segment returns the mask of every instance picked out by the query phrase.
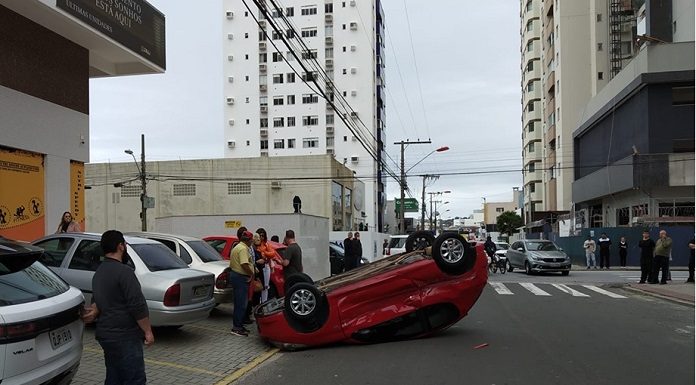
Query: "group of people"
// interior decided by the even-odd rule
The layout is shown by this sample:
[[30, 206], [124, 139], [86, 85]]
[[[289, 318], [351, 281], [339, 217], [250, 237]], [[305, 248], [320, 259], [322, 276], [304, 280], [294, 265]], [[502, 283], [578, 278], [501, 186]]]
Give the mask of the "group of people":
[[355, 268], [359, 266], [362, 259], [363, 251], [359, 232], [348, 232], [347, 237], [343, 242], [344, 254], [344, 270], [348, 271]]
[[[302, 259], [302, 251], [295, 238], [294, 230], [287, 230], [283, 243], [287, 246], [282, 258], [274, 248], [269, 245], [266, 230], [262, 228], [257, 229], [255, 233], [251, 233], [247, 228], [242, 226], [236, 231], [239, 242], [231, 251], [229, 260], [230, 266], [229, 280], [233, 290], [234, 296], [233, 325], [230, 332], [234, 335], [241, 336], [247, 336], [249, 332], [244, 325], [252, 323], [251, 316], [253, 307], [267, 300], [270, 288], [270, 263], [273, 259], [283, 267], [283, 274], [285, 279], [295, 274], [303, 272]], [[255, 290], [256, 286], [260, 286], [260, 290]]]
[[[665, 284], [672, 278], [669, 269], [669, 262], [671, 258], [672, 244], [672, 240], [667, 234], [667, 230], [661, 230], [656, 241], [650, 238], [650, 234], [647, 230], [642, 233], [642, 239], [637, 243], [641, 251], [640, 261], [641, 269], [641, 277], [638, 283]], [[598, 268], [595, 259], [595, 252], [597, 247], [599, 247], [600, 259], [600, 269], [610, 269], [610, 246], [613, 244], [604, 232], [596, 243], [592, 238], [592, 236], [588, 236], [583, 245], [586, 255], [586, 263], [587, 269]], [[694, 283], [694, 248], [695, 250], [694, 238], [688, 244], [690, 251], [689, 268], [689, 276], [686, 283]], [[620, 265], [625, 268], [628, 252], [628, 244], [625, 237], [621, 237], [619, 244]], [[662, 271], [661, 279], [658, 280], [660, 271]]]

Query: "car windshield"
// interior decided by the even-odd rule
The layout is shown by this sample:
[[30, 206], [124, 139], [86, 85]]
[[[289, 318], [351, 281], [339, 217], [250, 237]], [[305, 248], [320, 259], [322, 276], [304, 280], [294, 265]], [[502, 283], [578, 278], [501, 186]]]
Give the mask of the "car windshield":
[[191, 247], [204, 263], [223, 260], [220, 253], [207, 243], [201, 240], [202, 241], [187, 241], [186, 243]]
[[405, 246], [406, 238], [402, 237], [398, 238], [392, 238], [390, 239], [389, 248], [404, 248]]
[[178, 258], [178, 256], [167, 247], [160, 243], [146, 243], [144, 244], [132, 244], [130, 245], [140, 257], [140, 258], [150, 271], [156, 271], [176, 269], [184, 268], [188, 268], [188, 265]]
[[13, 267], [0, 261], [0, 307], [30, 302], [56, 296], [65, 292], [70, 288], [67, 284], [45, 266], [38, 262], [20, 270], [11, 269]]
[[509, 244], [505, 243], [496, 243], [496, 249], [499, 250], [508, 250], [509, 248]]
[[536, 242], [532, 241], [530, 242], [526, 242], [527, 248], [528, 250], [533, 251], [556, 251], [558, 250], [553, 242]]

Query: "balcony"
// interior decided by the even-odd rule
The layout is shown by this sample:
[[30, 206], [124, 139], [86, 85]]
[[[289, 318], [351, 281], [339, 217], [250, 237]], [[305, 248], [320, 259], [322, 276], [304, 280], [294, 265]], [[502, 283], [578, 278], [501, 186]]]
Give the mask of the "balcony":
[[[535, 171], [529, 172], [525, 172], [524, 175], [524, 183], [525, 185], [531, 182], [542, 182], [543, 178], [542, 171], [537, 168]], [[541, 162], [537, 162], [537, 166], [539, 167], [541, 166]]]
[[528, 202], [541, 202], [543, 199], [543, 194], [541, 190], [543, 189], [543, 185], [539, 184], [538, 183], [534, 192], [525, 191], [525, 201]]
[[551, 94], [555, 95], [555, 71], [551, 71], [547, 76], [545, 80], [545, 90], [547, 94]]
[[541, 142], [542, 140], [541, 128], [540, 128], [538, 124], [534, 131], [525, 133], [524, 145], [526, 146], [529, 142]]

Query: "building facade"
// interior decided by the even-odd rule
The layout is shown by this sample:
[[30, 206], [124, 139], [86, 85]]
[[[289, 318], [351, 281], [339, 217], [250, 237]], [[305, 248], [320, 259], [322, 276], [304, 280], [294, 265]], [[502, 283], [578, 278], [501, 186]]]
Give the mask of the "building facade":
[[[148, 196], [154, 199], [154, 207], [147, 210], [147, 229], [154, 229], [157, 218], [192, 215], [228, 215], [279, 214], [293, 213], [295, 196], [299, 198], [301, 203], [300, 211], [304, 214], [328, 218], [333, 231], [358, 230], [360, 209], [365, 203], [356, 201], [363, 195], [364, 184], [353, 177], [353, 172], [329, 155], [278, 157], [263, 157], [239, 159], [213, 159], [146, 162]], [[91, 231], [103, 231], [110, 228], [118, 228], [124, 231], [139, 231], [141, 227], [141, 202], [139, 198], [142, 191], [136, 162], [91, 164], [85, 165], [87, 191], [86, 189], [87, 225]]]
[[380, 0], [308, 3], [297, 0], [265, 0], [255, 1], [223, 0], [224, 102], [225, 158], [279, 157], [329, 154], [352, 170], [365, 184], [365, 206], [360, 208], [358, 219], [375, 230], [382, 230], [385, 210], [385, 177], [382, 166], [385, 162], [384, 27], [384, 18]]
[[523, 192], [518, 187], [513, 188], [512, 201], [488, 202], [483, 202], [483, 222], [487, 232], [498, 232], [497, 225], [497, 220], [500, 215], [501, 214], [508, 211], [514, 212], [519, 214], [520, 210], [520, 203], [521, 201], [520, 196]]
[[0, 236], [29, 241], [55, 231], [65, 210], [72, 212], [74, 219], [84, 225], [84, 163], [89, 160], [89, 78], [158, 73], [165, 71], [165, 16], [143, 0], [125, 1], [119, 9], [112, 9], [98, 2], [83, 0], [0, 0], [0, 9], [0, 124]]

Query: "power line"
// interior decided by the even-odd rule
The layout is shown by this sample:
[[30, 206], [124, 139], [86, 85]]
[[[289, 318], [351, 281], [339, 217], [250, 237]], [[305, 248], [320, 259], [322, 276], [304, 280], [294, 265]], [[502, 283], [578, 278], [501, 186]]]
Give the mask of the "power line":
[[408, 28], [409, 37], [412, 55], [413, 57], [416, 76], [419, 92], [423, 114], [425, 124], [427, 133], [430, 139], [430, 132], [429, 125], [426, 112], [421, 84], [415, 52], [412, 36], [410, 20], [407, 9], [406, 0], [403, 0], [404, 7]]

